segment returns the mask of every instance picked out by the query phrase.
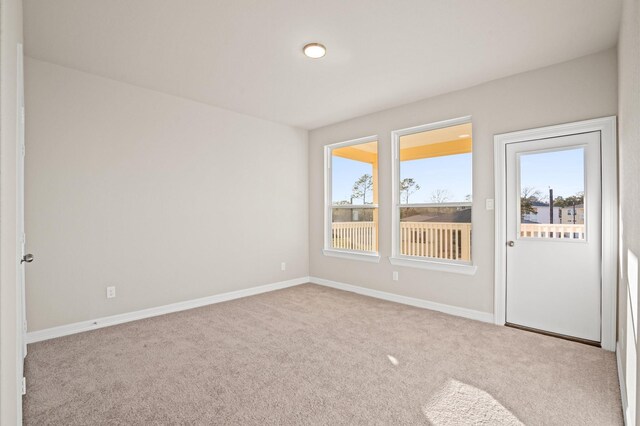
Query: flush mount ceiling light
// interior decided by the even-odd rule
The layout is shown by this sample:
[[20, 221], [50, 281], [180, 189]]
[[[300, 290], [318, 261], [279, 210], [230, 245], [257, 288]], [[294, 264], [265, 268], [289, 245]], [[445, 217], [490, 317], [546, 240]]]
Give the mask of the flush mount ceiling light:
[[326, 50], [325, 46], [319, 43], [310, 43], [304, 46], [303, 51], [306, 56], [310, 58], [316, 59], [321, 58], [326, 55]]
[[471, 136], [468, 134], [462, 134], [457, 137], [462, 138], [467, 138]]

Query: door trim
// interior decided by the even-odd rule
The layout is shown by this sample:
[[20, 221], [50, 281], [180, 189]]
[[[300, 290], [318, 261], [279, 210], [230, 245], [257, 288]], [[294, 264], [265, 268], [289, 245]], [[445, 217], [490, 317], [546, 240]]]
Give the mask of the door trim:
[[16, 279], [20, 281], [18, 291], [17, 299], [20, 303], [17, 307], [18, 314], [16, 320], [16, 352], [18, 368], [17, 375], [17, 421], [22, 425], [22, 410], [23, 396], [26, 391], [26, 383], [24, 377], [24, 363], [26, 354], [25, 303], [25, 285], [24, 264], [20, 261], [23, 255], [24, 227], [24, 155], [25, 133], [24, 110], [25, 97], [24, 90], [24, 62], [23, 43], [17, 43], [16, 76], [17, 99], [16, 110], [16, 139], [15, 143], [16, 157], [16, 257]]
[[494, 322], [498, 325], [506, 325], [506, 193], [505, 189], [506, 177], [506, 144], [598, 131], [601, 135], [602, 195], [602, 250], [601, 345], [606, 350], [615, 351], [616, 337], [616, 324], [618, 233], [617, 141], [616, 136], [616, 116], [602, 118], [494, 135], [495, 229], [495, 255]]

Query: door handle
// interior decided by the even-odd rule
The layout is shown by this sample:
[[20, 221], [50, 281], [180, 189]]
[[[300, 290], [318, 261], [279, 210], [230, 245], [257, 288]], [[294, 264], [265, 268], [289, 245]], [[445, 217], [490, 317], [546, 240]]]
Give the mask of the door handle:
[[515, 246], [515, 242], [513, 241], [508, 241], [507, 244], [509, 247], [513, 247]]
[[22, 258], [20, 263], [25, 263], [23, 262], [30, 263], [34, 260], [34, 255], [29, 253], [30, 254], [25, 254]]

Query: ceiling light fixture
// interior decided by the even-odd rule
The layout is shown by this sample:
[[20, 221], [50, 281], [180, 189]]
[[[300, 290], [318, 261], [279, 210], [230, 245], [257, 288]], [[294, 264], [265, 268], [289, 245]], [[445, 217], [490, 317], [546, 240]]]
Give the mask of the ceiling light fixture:
[[458, 138], [467, 138], [471, 136], [468, 134], [462, 134], [458, 136], [460, 137]]
[[326, 55], [326, 50], [325, 46], [319, 43], [310, 43], [304, 46], [303, 51], [306, 56], [310, 58], [316, 59], [321, 58]]

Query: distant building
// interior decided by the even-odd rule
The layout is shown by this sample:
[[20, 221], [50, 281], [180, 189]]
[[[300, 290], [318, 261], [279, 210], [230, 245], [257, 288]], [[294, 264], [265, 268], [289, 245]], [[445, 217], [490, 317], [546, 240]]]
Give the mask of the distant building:
[[561, 208], [560, 217], [562, 224], [584, 224], [584, 204], [578, 205]]
[[[534, 202], [532, 206], [535, 212], [531, 213], [528, 213], [523, 216], [523, 223], [532, 223], [547, 224], [551, 223], [551, 212], [549, 204], [547, 204], [540, 202]], [[562, 211], [561, 213], [562, 208], [558, 207], [553, 207], [553, 223], [563, 223], [561, 219]]]

